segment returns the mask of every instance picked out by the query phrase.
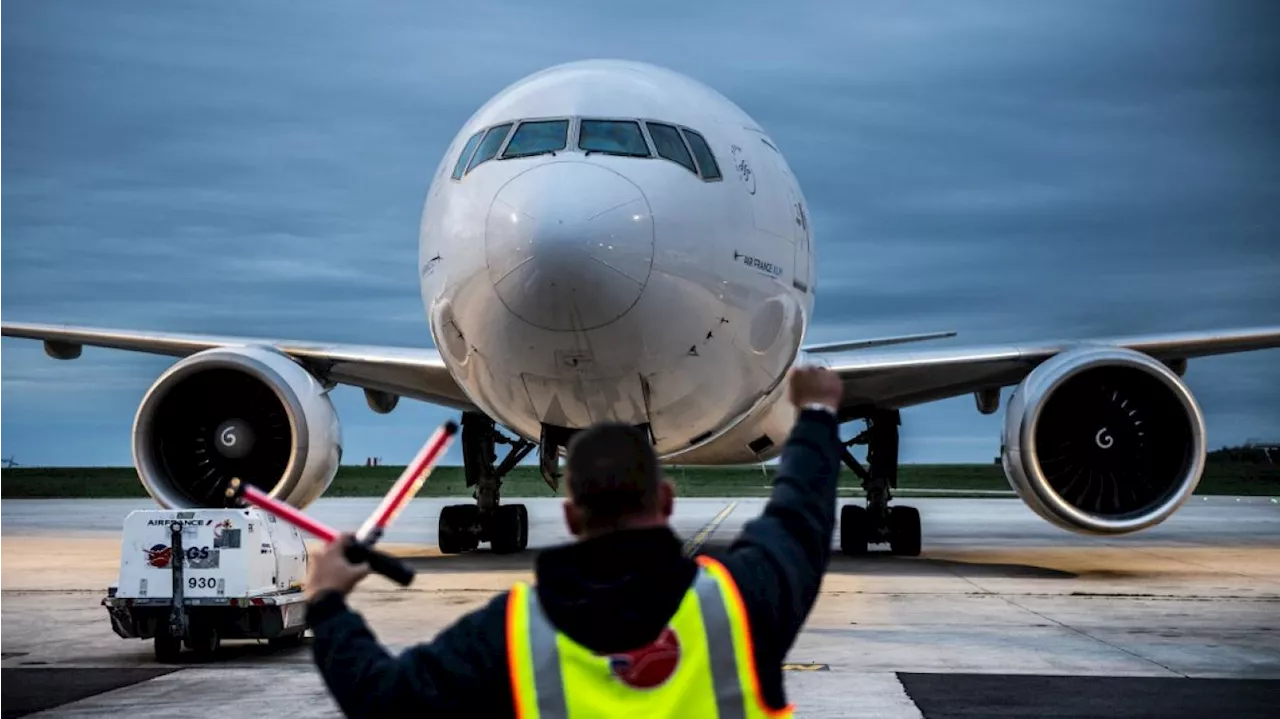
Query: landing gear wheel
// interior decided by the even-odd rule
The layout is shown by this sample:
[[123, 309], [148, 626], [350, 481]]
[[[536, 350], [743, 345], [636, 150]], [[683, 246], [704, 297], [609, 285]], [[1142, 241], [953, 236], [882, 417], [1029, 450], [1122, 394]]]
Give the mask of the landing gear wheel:
[[855, 505], [846, 505], [841, 509], [840, 524], [840, 541], [841, 551], [847, 555], [865, 555], [868, 550], [867, 536], [868, 532], [868, 516], [865, 508]]
[[474, 530], [479, 513], [478, 507], [471, 505], [451, 505], [443, 508], [439, 517], [438, 534], [438, 545], [442, 554], [456, 554], [476, 549], [478, 545], [478, 538]]
[[167, 633], [157, 633], [154, 638], [154, 650], [156, 661], [163, 663], [176, 663], [179, 659], [182, 647], [182, 643], [180, 638], [171, 636]]
[[491, 547], [493, 552], [503, 554], [518, 552], [526, 548], [528, 540], [528, 515], [525, 505], [520, 504], [500, 505], [495, 512], [492, 532]]
[[220, 646], [221, 637], [216, 627], [207, 626], [193, 628], [190, 635], [186, 640], [187, 645], [196, 655], [200, 661], [212, 659]]
[[921, 528], [920, 517], [917, 509], [909, 506], [895, 506], [890, 509], [888, 521], [890, 533], [890, 549], [893, 554], [905, 556], [919, 556], [921, 549]]

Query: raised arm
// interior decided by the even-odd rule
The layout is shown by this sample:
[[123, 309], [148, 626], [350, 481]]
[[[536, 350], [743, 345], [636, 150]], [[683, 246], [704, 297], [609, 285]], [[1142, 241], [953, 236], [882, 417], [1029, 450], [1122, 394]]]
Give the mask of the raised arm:
[[[838, 425], [834, 413], [819, 409], [802, 409], [783, 448], [770, 499], [761, 516], [748, 523], [723, 560], [741, 590], [749, 613], [759, 669], [778, 665], [791, 646], [815, 602], [830, 556], [835, 523], [836, 484], [840, 469]], [[840, 398], [840, 381], [827, 370], [805, 368], [791, 376], [790, 398], [798, 408], [811, 404], [837, 406]]]
[[386, 651], [360, 615], [349, 609], [344, 597], [353, 585], [343, 581], [327, 583], [314, 575], [333, 570], [341, 574], [354, 570], [341, 555], [326, 548], [311, 566], [313, 576], [324, 589], [315, 592], [308, 603], [308, 622], [314, 635], [313, 658], [329, 692], [347, 717], [454, 716], [466, 713], [481, 716], [499, 716], [510, 711], [510, 690], [507, 682], [505, 628], [506, 592], [499, 595], [482, 607], [468, 613], [429, 642], [410, 647], [397, 656]]

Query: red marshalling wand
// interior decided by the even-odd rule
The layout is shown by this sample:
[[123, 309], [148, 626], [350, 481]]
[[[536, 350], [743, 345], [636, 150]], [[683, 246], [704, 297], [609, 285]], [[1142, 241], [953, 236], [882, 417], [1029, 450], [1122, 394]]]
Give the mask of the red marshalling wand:
[[355, 534], [357, 540], [368, 545], [376, 543], [381, 537], [386, 529], [399, 513], [417, 493], [454, 436], [458, 428], [454, 421], [447, 421], [431, 437], [405, 469], [374, 512]]
[[[457, 425], [449, 420], [432, 437], [397, 481], [355, 538], [345, 549], [346, 558], [353, 563], [367, 562], [371, 570], [388, 578], [403, 586], [411, 585], [415, 572], [397, 557], [373, 549], [373, 545], [393, 519], [419, 489], [457, 430]], [[327, 542], [333, 542], [341, 535], [338, 531], [310, 517], [296, 508], [273, 498], [256, 487], [233, 477], [228, 486], [226, 496], [257, 507]]]

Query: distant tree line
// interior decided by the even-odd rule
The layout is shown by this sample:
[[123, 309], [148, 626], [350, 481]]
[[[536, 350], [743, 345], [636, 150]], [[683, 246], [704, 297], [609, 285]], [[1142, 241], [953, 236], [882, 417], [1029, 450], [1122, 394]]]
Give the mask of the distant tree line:
[[1280, 445], [1246, 445], [1233, 447], [1225, 447], [1207, 452], [1207, 461], [1217, 463], [1276, 464], [1280, 464]]

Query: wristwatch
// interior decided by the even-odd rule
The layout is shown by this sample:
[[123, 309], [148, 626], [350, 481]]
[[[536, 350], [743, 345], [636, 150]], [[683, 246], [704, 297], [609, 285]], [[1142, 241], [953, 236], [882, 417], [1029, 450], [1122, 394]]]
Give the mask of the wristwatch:
[[835, 407], [826, 404], [815, 402], [805, 404], [800, 408], [803, 410], [814, 410], [826, 412], [834, 416], [838, 413]]

